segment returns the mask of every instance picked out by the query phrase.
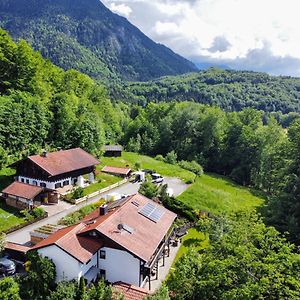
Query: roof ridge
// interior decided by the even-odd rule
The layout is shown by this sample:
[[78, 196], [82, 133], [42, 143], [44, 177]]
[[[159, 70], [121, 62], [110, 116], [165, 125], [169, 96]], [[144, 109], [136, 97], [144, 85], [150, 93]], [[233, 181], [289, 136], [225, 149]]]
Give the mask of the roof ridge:
[[[74, 226], [74, 228], [73, 228], [69, 231], [56, 240], [54, 243], [55, 244], [60, 241], [68, 235], [68, 234], [73, 233], [73, 232], [79, 225], [83, 225], [83, 227], [87, 226], [83, 223], [81, 221], [80, 223], [65, 227], [57, 231], [57, 232], [61, 230], [68, 229], [66, 228]], [[77, 232], [76, 235], [77, 237]]]

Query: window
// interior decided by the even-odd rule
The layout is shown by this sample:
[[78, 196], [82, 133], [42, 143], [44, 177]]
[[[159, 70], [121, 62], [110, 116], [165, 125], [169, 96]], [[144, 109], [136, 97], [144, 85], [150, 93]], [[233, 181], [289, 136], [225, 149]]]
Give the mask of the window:
[[69, 180], [65, 180], [64, 182], [63, 180], [63, 186], [65, 186], [69, 185]]
[[55, 184], [55, 189], [58, 188], [62, 187], [61, 186], [61, 182], [59, 182]]
[[100, 259], [106, 259], [106, 251], [104, 250], [100, 250]]
[[46, 183], [42, 182], [40, 182], [40, 186], [42, 187], [46, 187]]
[[32, 184], [36, 186], [37, 186], [37, 181], [33, 180]]
[[100, 269], [100, 277], [104, 279], [106, 279], [106, 270], [102, 269]]
[[24, 183], [25, 182], [24, 178], [21, 178], [21, 182]]
[[29, 179], [26, 179], [26, 183], [29, 184]]

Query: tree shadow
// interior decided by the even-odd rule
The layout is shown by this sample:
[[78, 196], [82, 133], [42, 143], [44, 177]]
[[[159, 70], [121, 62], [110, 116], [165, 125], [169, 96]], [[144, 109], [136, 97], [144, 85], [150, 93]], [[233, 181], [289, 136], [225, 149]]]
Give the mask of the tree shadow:
[[184, 241], [183, 240], [183, 245], [186, 247], [190, 247], [192, 246], [197, 247], [201, 246], [201, 245], [205, 240], [205, 238], [201, 239], [197, 238], [191, 238], [189, 239], [188, 239]]

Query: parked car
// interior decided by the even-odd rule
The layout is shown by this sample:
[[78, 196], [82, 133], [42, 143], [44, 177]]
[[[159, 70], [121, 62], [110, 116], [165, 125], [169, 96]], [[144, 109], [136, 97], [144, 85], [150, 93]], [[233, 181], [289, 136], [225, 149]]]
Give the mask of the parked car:
[[1, 259], [0, 257], [0, 273], [4, 275], [11, 275], [15, 273], [16, 271], [16, 266], [14, 262], [6, 257], [2, 257]]
[[155, 183], [162, 183], [164, 179], [161, 175], [157, 173], [154, 173], [150, 176], [152, 176], [152, 182]]

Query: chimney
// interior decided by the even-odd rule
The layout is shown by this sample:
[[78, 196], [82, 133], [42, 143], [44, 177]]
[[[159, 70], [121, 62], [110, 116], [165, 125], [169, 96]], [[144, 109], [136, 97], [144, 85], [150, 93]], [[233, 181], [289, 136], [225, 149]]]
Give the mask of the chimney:
[[104, 204], [105, 205], [100, 206], [99, 210], [100, 208], [100, 216], [105, 215], [107, 214], [108, 210], [108, 205]]
[[43, 150], [41, 156], [43, 157], [47, 157], [48, 152], [45, 150]]

